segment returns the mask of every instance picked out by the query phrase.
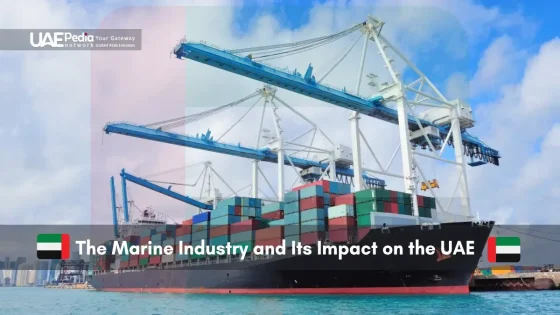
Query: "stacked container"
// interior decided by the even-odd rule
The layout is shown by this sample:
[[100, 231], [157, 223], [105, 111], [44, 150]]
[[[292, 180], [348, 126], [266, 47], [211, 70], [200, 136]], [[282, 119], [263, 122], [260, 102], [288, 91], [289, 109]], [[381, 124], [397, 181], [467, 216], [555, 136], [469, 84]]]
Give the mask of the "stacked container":
[[[204, 240], [204, 245], [208, 245], [209, 241], [209, 232], [210, 226], [211, 212], [203, 212], [193, 216], [192, 220], [193, 226], [191, 241], [192, 247], [196, 246], [201, 245]], [[207, 256], [204, 254], [194, 254], [190, 257], [193, 259], [199, 259]]]
[[282, 245], [282, 243], [284, 236], [284, 226], [273, 226], [275, 227], [270, 227], [258, 230], [255, 233], [255, 245], [266, 246], [270, 245], [274, 246], [278, 246]]
[[[164, 251], [162, 254], [163, 254], [161, 257], [161, 263], [167, 263], [174, 262], [175, 260], [175, 252], [173, 251], [174, 252], [169, 255], [166, 255]], [[174, 249], [175, 251], [175, 245], [176, 239], [173, 237], [168, 237], [167, 239], [162, 241], [162, 245], [165, 252], [165, 248], [165, 247], [170, 246], [172, 246]]]
[[230, 243], [233, 245], [241, 246], [247, 249], [250, 254], [255, 244], [255, 232], [261, 228], [265, 227], [265, 223], [263, 221], [256, 219], [248, 219], [250, 220], [241, 221], [237, 223], [232, 224], [230, 228]]
[[302, 245], [310, 244], [314, 244], [323, 239], [326, 228], [325, 219], [324, 186], [330, 184], [326, 180], [323, 185], [316, 185], [307, 187], [299, 190], [299, 196], [300, 220], [301, 224], [300, 233], [300, 241]]
[[188, 253], [179, 254], [181, 251], [180, 247], [182, 246], [184, 251], [184, 247], [191, 244], [192, 230], [192, 219], [182, 221], [182, 225], [176, 230], [175, 247], [175, 261], [184, 261], [189, 259]]
[[[164, 232], [157, 233], [151, 236], [152, 247], [155, 246], [161, 246], [163, 243], [163, 241], [167, 240], [167, 231], [162, 229], [159, 230]], [[149, 265], [154, 265], [161, 264], [162, 262], [162, 254], [164, 253], [155, 253], [155, 249], [152, 249], [152, 255], [149, 256]]]
[[[131, 267], [131, 261], [136, 260], [133, 266], [137, 266], [138, 255], [130, 255], [130, 253], [123, 252], [120, 256], [120, 268], [124, 268]], [[134, 245], [140, 245], [140, 237], [135, 235], [131, 235], [126, 237], [125, 236], [124, 240], [127, 244], [127, 249], [130, 250], [130, 247]]]
[[286, 242], [286, 247], [291, 247], [293, 242], [300, 243], [300, 218], [299, 195], [299, 191], [295, 190], [285, 194], [285, 198], [283, 219], [284, 231], [284, 235]]

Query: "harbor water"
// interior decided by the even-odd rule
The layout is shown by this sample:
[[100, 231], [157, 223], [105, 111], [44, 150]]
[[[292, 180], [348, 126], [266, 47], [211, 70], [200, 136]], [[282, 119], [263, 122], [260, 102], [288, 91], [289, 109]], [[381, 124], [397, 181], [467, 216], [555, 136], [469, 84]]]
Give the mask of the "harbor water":
[[117, 293], [77, 290], [64, 290], [40, 288], [0, 288], [0, 309], [5, 314], [29, 315], [34, 314], [56, 314], [60, 315], [75, 314], [198, 314], [202, 315], [211, 314], [221, 315], [240, 314], [303, 314], [307, 315], [318, 314], [446, 314], [557, 314], [560, 303], [560, 291], [544, 291], [477, 293], [457, 296], [259, 296], [211, 295], [147, 294]]

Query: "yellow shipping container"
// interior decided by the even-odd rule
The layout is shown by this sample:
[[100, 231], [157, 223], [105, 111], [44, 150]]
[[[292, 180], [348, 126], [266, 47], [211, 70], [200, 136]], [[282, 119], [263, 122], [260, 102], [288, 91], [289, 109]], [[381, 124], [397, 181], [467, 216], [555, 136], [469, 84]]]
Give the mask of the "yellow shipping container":
[[501, 275], [508, 274], [513, 272], [513, 270], [512, 266], [496, 266], [498, 267], [493, 267], [491, 268], [493, 276], [494, 275]]

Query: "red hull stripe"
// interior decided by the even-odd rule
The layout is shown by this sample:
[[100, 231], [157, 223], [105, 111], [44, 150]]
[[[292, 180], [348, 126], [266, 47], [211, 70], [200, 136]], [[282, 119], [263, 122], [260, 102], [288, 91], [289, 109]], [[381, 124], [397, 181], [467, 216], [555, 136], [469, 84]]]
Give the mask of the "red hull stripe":
[[469, 294], [469, 286], [448, 286], [426, 287], [386, 287], [364, 288], [301, 288], [279, 289], [216, 289], [194, 288], [107, 288], [99, 289], [102, 291], [115, 292], [171, 293], [194, 294], [271, 294], [275, 295], [282, 294], [358, 294], [366, 295], [377, 294]]
[[487, 243], [487, 248], [488, 262], [496, 263], [496, 238], [494, 237], [489, 237]]
[[61, 259], [65, 260], [70, 259], [70, 239], [69, 234], [61, 234]]

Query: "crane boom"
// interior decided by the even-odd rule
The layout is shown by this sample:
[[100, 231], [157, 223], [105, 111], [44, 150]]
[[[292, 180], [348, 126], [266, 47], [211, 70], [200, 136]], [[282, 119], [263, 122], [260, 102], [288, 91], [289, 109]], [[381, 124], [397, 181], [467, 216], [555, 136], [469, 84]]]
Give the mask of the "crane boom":
[[[126, 181], [129, 181], [154, 191], [175, 199], [205, 210], [212, 210], [214, 206], [199, 201], [172, 191], [171, 190], [152, 183], [147, 180], [137, 177], [128, 173], [127, 174], [123, 168], [120, 175], [124, 186]], [[124, 204], [125, 212], [127, 212], [128, 208], [126, 204]], [[123, 194], [126, 194], [126, 189], [123, 189]], [[126, 200], [125, 196], [123, 196], [123, 200]]]
[[[396, 110], [383, 105], [385, 101], [383, 97], [379, 96], [368, 99], [348, 93], [345, 89], [339, 90], [317, 83], [312, 73], [311, 64], [308, 68], [304, 76], [295, 71], [291, 73], [280, 70], [255, 61], [248, 57], [241, 57], [227, 51], [214, 48], [201, 43], [184, 42], [177, 45], [174, 50], [175, 56], [179, 59], [189, 59], [262, 82], [273, 85], [322, 101], [357, 112], [361, 114], [383, 120], [398, 125], [398, 116]], [[464, 153], [472, 158], [476, 158], [497, 165], [501, 157], [498, 151], [488, 146], [476, 138], [462, 130], [462, 141], [466, 149]], [[413, 117], [408, 115], [408, 123], [410, 131], [416, 131], [420, 129], [419, 123], [424, 127], [431, 126], [438, 129], [443, 139], [451, 132], [449, 125], [437, 125], [431, 122]], [[485, 163], [472, 163], [471, 166], [481, 165]], [[448, 143], [452, 143], [451, 138]]]
[[[130, 136], [155, 141], [182, 146], [213, 152], [261, 161], [276, 163], [278, 162], [278, 154], [270, 149], [258, 149], [224, 143], [213, 140], [210, 134], [210, 130], [198, 137], [185, 135], [124, 123], [118, 123], [105, 125], [104, 131], [108, 134], [112, 133]], [[305, 169], [312, 167], [318, 167], [323, 171], [328, 168], [329, 163], [318, 162], [297, 157], [284, 158], [285, 165], [293, 165], [298, 168]], [[368, 185], [380, 187], [385, 185], [384, 181], [380, 179], [368, 176], [367, 174], [361, 174]], [[346, 167], [346, 168], [336, 166], [336, 172], [338, 176], [354, 177], [353, 169]], [[150, 186], [154, 184], [147, 182]], [[155, 185], [160, 189], [165, 189]]]

